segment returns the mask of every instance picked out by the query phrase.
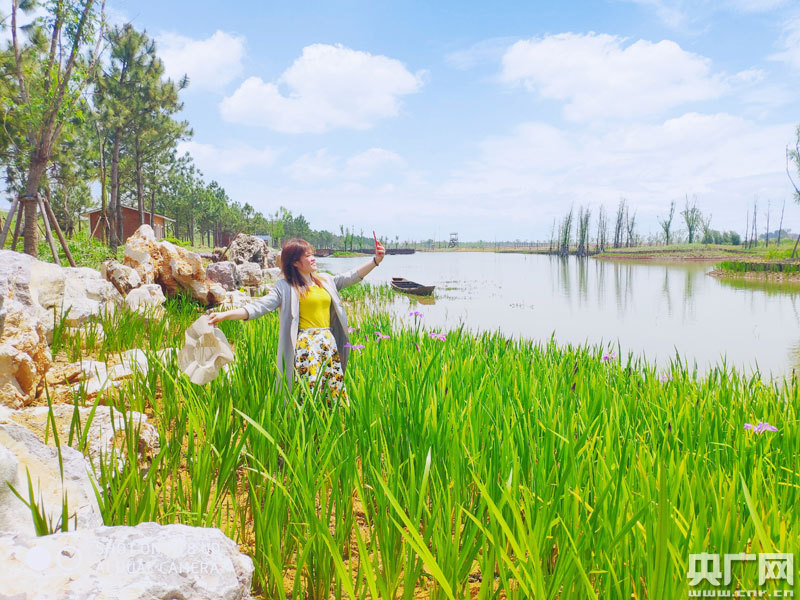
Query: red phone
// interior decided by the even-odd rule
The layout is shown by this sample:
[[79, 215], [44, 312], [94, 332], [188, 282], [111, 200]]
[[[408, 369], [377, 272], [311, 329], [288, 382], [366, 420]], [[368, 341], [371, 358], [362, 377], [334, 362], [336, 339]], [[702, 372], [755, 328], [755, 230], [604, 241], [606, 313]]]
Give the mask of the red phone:
[[374, 230], [373, 231], [373, 235], [375, 242], [376, 247], [377, 249], [378, 242], [377, 237]]

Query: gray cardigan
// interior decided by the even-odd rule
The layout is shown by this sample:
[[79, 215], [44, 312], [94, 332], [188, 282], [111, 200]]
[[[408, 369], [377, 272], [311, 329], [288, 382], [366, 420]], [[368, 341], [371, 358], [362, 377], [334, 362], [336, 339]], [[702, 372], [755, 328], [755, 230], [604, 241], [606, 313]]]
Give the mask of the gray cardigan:
[[[279, 319], [279, 340], [277, 352], [277, 360], [278, 372], [283, 374], [290, 392], [292, 388], [295, 357], [295, 349], [299, 328], [299, 296], [295, 287], [282, 278], [275, 285], [272, 291], [267, 295], [257, 299], [245, 306], [249, 320], [256, 318], [280, 308]], [[349, 348], [344, 346], [349, 340], [347, 333], [348, 326], [346, 312], [337, 291], [361, 281], [357, 269], [348, 272], [333, 276], [323, 273], [317, 274], [331, 298], [331, 328], [341, 360], [342, 369], [345, 371], [349, 354]], [[282, 386], [283, 382], [279, 377], [277, 383], [279, 390]]]

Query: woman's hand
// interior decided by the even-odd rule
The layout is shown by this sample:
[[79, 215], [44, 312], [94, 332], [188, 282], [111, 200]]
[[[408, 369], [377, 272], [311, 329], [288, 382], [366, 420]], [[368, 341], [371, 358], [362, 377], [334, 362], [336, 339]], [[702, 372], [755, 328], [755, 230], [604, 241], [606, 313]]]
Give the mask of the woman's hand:
[[229, 319], [227, 315], [229, 311], [220, 312], [212, 313], [208, 316], [208, 323], [211, 325], [216, 327], [218, 322]]
[[375, 259], [376, 263], [380, 264], [384, 257], [386, 252], [384, 248], [380, 242], [376, 240], [375, 249]]

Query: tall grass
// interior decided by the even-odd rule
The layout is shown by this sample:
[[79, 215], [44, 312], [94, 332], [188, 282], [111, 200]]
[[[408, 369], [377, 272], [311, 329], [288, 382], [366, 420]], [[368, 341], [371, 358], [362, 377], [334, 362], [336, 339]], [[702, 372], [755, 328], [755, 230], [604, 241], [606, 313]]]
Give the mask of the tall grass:
[[[274, 314], [252, 322], [225, 322], [220, 325], [237, 350], [233, 368], [203, 388], [180, 376], [173, 357], [162, 363], [153, 354], [158, 346], [179, 343], [181, 331], [194, 317], [186, 304], [171, 303], [166, 324], [144, 326], [133, 316], [118, 315], [98, 351], [113, 352], [127, 345], [145, 347], [154, 365], [146, 379], [131, 380], [104, 400], [120, 408], [139, 406], [153, 412], [162, 448], [149, 466], [128, 462], [119, 474], [112, 457], [98, 475], [101, 506], [106, 524], [134, 524], [147, 520], [219, 527], [254, 558], [254, 591], [266, 598], [652, 598], [686, 598], [689, 553], [800, 551], [800, 480], [797, 388], [794, 380], [778, 387], [721, 366], [702, 379], [677, 358], [665, 373], [632, 356], [617, 358], [598, 347], [512, 341], [495, 334], [449, 333], [443, 342], [412, 324], [393, 323], [381, 311], [358, 311], [360, 328], [351, 341], [366, 348], [352, 352], [346, 377], [351, 406], [331, 404], [323, 388], [311, 390], [301, 385], [291, 397], [275, 391], [278, 321]], [[742, 429], [746, 421], [776, 424], [779, 432], [758, 434]], [[734, 572], [736, 586], [755, 587], [746, 573]], [[127, 456], [136, 456], [137, 438], [129, 434]], [[392, 336], [377, 342], [376, 329]]]
[[727, 273], [741, 274], [750, 272], [755, 273], [780, 273], [793, 274], [800, 273], [800, 263], [764, 262], [732, 261], [722, 261], [717, 266], [718, 269]]

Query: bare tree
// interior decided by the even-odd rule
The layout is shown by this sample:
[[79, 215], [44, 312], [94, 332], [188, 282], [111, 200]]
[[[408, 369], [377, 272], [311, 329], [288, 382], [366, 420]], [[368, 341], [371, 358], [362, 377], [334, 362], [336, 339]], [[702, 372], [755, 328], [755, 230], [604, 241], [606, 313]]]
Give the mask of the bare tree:
[[752, 229], [750, 238], [752, 247], [757, 247], [757, 199], [755, 199], [754, 202], [753, 216]]
[[769, 237], [770, 229], [769, 231], [770, 210], [771, 202], [769, 199], [768, 202], [766, 216], [766, 226], [765, 243], [767, 248], [769, 244]]
[[706, 243], [710, 243], [711, 235], [711, 230], [710, 226], [712, 215], [710, 214], [706, 217], [700, 216], [700, 223], [703, 234], [702, 242]]
[[663, 220], [659, 218], [658, 221], [663, 231], [665, 239], [665, 244], [670, 246], [671, 236], [671, 228], [674, 216], [676, 205], [676, 203], [673, 199], [670, 204], [669, 215]]
[[626, 199], [621, 198], [617, 211], [614, 233], [614, 241], [613, 248], [619, 248], [622, 246], [623, 238], [624, 220], [626, 208]]
[[[790, 158], [794, 161], [799, 171], [800, 169], [800, 126], [798, 126], [797, 133], [797, 141], [794, 151], [790, 151], [787, 145], [786, 152], [786, 169], [787, 175], [793, 187], [795, 193], [794, 196], [795, 202], [800, 202], [800, 192], [791, 175], [789, 168], [789, 164]], [[798, 236], [792, 252], [792, 259], [796, 256], [798, 246], [798, 242], [800, 242], [800, 233]]]
[[626, 231], [627, 236], [626, 241], [626, 246], [631, 248], [634, 244], [635, 238], [634, 232], [636, 217], [636, 211], [633, 212], [632, 218], [629, 213], [628, 207], [627, 206], [625, 211]]
[[777, 245], [779, 249], [780, 247], [782, 232], [782, 226], [784, 217], [785, 207], [785, 201], [784, 199], [782, 206], [781, 216], [779, 226], [777, 240]]
[[587, 256], [589, 252], [589, 231], [590, 209], [588, 208], [581, 207], [579, 211], [577, 235], [577, 248], [576, 252], [577, 256], [582, 257]]
[[608, 224], [607, 215], [605, 211], [605, 207], [601, 205], [598, 215], [598, 222], [597, 237], [596, 252], [604, 252], [607, 241], [607, 230]]
[[562, 222], [559, 237], [559, 255], [563, 257], [568, 256], [571, 237], [573, 214], [573, 208], [571, 208], [569, 212]]
[[686, 194], [685, 208], [681, 213], [686, 225], [688, 233], [688, 243], [694, 243], [698, 226], [700, 226], [702, 215], [701, 211], [696, 207], [696, 199], [694, 199], [692, 205], [689, 205], [688, 194]]

